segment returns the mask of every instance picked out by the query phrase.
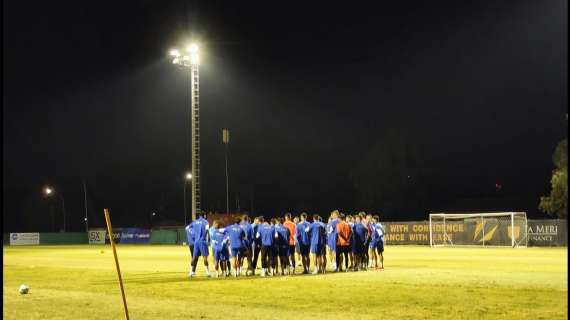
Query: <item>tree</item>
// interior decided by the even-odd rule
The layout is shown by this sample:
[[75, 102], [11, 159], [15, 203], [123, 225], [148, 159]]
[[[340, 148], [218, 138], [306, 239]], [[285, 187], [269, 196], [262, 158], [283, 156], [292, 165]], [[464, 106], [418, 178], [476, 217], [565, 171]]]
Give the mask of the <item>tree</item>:
[[565, 139], [559, 143], [553, 155], [553, 161], [556, 167], [552, 172], [551, 185], [552, 190], [549, 196], [542, 197], [539, 205], [539, 209], [555, 217], [566, 219], [568, 211], [568, 158], [567, 139]]

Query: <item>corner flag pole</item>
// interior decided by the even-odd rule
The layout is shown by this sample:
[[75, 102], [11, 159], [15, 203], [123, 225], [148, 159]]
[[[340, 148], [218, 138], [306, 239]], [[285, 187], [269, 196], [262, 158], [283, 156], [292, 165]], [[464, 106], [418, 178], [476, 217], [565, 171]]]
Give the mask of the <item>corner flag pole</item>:
[[112, 227], [108, 209], [104, 209], [104, 213], [110, 242], [113, 252], [120, 285], [121, 292], [125, 311], [126, 319], [129, 320], [129, 316], [128, 311], [126, 299], [124, 291], [120, 268], [116, 251], [115, 243], [113, 239]]

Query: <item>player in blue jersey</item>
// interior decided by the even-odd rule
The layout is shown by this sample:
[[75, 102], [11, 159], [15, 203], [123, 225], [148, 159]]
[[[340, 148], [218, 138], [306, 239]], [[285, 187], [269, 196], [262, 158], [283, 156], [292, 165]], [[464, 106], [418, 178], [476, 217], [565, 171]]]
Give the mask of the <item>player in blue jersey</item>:
[[281, 275], [286, 275], [286, 271], [288, 274], [289, 260], [289, 243], [290, 233], [288, 228], [283, 225], [284, 219], [282, 218], [276, 218], [275, 231], [277, 236], [276, 241], [276, 245], [279, 259], [279, 263], [281, 271]]
[[261, 217], [260, 220], [261, 224], [258, 229], [256, 236], [261, 239], [261, 253], [262, 271], [261, 276], [263, 277], [271, 274], [275, 274], [275, 257], [276, 255], [274, 251], [275, 233], [274, 226], [270, 224]]
[[233, 224], [225, 228], [224, 233], [229, 236], [231, 254], [231, 258], [230, 258], [234, 275], [236, 278], [241, 274], [241, 263], [245, 254], [246, 249], [245, 244], [245, 240], [246, 236], [245, 232], [240, 224], [243, 218], [240, 217], [236, 217]]
[[376, 254], [377, 258], [379, 258], [380, 261], [380, 265], [379, 269], [383, 270], [384, 268], [384, 260], [383, 256], [384, 248], [384, 228], [381, 224], [378, 216], [374, 216], [374, 220], [375, 226], [374, 228], [378, 237], [378, 239], [376, 249]]
[[[248, 269], [245, 275], [253, 275], [254, 271], [252, 260], [252, 247], [254, 236], [254, 231], [248, 214], [244, 214], [242, 217], [241, 226], [244, 231], [246, 236], [244, 240], [245, 247], [245, 251], [244, 256], [248, 263]], [[240, 270], [243, 265], [243, 257], [240, 264]]]
[[190, 277], [194, 277], [196, 274], [195, 272], [199, 257], [203, 257], [203, 259], [207, 277], [210, 277], [208, 262], [208, 243], [209, 237], [208, 233], [209, 225], [207, 220], [203, 218], [202, 214], [199, 212], [199, 217], [191, 223], [190, 227], [194, 236], [194, 246], [192, 264], [192, 269], [189, 275]]
[[[211, 240], [213, 239], [213, 237], [218, 230], [219, 226], [219, 220], [217, 224], [214, 224], [214, 221], [208, 230], [209, 235], [211, 252], [213, 253], [214, 251], [214, 245]], [[223, 228], [219, 231], [223, 232]]]
[[215, 230], [211, 236], [211, 243], [213, 251], [214, 263], [215, 263], [216, 279], [220, 276], [219, 270], [221, 266], [222, 275], [226, 277], [228, 276], [229, 270], [226, 271], [226, 262], [228, 259], [228, 251], [229, 237], [223, 233], [223, 229], [218, 229], [219, 225], [219, 221], [215, 220], [214, 219], [212, 228], [209, 230]]
[[191, 258], [191, 260], [192, 262], [194, 243], [194, 235], [191, 226], [191, 224], [188, 224], [185, 228], [187, 238], [187, 242], [189, 247]]
[[318, 221], [321, 227], [322, 232], [321, 237], [321, 243], [323, 244], [321, 250], [321, 257], [320, 261], [321, 269], [321, 273], [326, 273], [327, 259], [326, 253], [327, 234], [326, 229], [327, 231], [327, 225], [322, 221], [322, 217], [318, 215]]
[[307, 220], [306, 222], [307, 214], [303, 212], [300, 216], [300, 222], [296, 226], [296, 246], [299, 251], [303, 268], [303, 274], [309, 273], [310, 267], [310, 261], [309, 254], [311, 242], [309, 237], [309, 233], [311, 225]]
[[339, 215], [339, 210], [335, 210], [331, 213], [330, 218], [331, 218], [329, 223], [327, 226], [327, 245], [329, 249], [329, 259], [333, 264], [333, 268], [336, 272], [338, 267], [340, 267], [336, 265], [336, 257], [337, 235], [337, 225], [339, 221], [338, 217]]
[[[379, 230], [379, 227], [376, 218], [379, 216], [374, 216], [371, 220], [372, 229], [371, 238], [369, 246], [369, 251], [370, 261], [369, 268], [378, 269], [378, 254], [377, 254], [381, 239], [383, 242], [383, 228]], [[382, 234], [382, 239], [380, 238]]]
[[313, 222], [310, 226], [309, 232], [310, 240], [310, 252], [313, 258], [314, 270], [313, 275], [323, 271], [323, 264], [322, 260], [325, 259], [322, 254], [325, 243], [323, 242], [324, 238], [323, 235], [326, 231], [323, 224], [319, 222], [319, 217], [316, 213], [313, 217]]
[[367, 268], [370, 268], [371, 263], [371, 259], [370, 254], [368, 249], [372, 240], [373, 227], [372, 216], [371, 214], [362, 213], [366, 216], [362, 219], [365, 226], [366, 226], [368, 231], [367, 234], [367, 240], [365, 246], [366, 250], [365, 251], [365, 262], [367, 266]]
[[368, 231], [366, 226], [362, 223], [362, 219], [361, 215], [356, 215], [353, 230], [353, 243], [352, 247], [355, 260], [354, 271], [360, 270], [364, 270], [366, 268], [365, 265], [364, 255], [363, 255], [366, 250], [365, 244], [367, 239], [367, 235]]
[[261, 251], [261, 238], [257, 237], [257, 236], [261, 222], [262, 217], [255, 217], [252, 226], [253, 233], [252, 250], [252, 267], [253, 271], [252, 276], [255, 272], [255, 268], [256, 270], [260, 251]]

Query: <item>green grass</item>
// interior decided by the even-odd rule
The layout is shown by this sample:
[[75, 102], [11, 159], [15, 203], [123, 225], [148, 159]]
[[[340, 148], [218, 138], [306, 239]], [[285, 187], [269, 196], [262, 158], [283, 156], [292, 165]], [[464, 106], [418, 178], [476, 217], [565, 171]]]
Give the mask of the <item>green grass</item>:
[[[198, 267], [199, 278], [187, 279], [189, 256], [187, 246], [169, 246], [119, 245], [118, 252], [131, 319], [226, 319], [233, 317], [252, 319], [509, 319], [567, 319], [567, 248], [533, 248], [521, 249], [499, 248], [432, 248], [420, 246], [389, 246], [385, 253], [386, 267], [385, 271], [375, 271], [267, 278], [209, 279], [204, 277], [202, 263]], [[64, 246], [3, 247], [3, 254], [3, 315], [5, 319], [121, 319], [124, 315], [112, 252], [109, 246]], [[18, 288], [23, 283], [30, 285], [29, 295], [19, 295]]]

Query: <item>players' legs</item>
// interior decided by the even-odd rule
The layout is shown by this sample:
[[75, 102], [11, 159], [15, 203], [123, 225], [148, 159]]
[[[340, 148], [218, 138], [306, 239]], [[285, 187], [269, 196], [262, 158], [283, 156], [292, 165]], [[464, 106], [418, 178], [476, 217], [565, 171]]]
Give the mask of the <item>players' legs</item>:
[[216, 278], [219, 277], [219, 266], [220, 268], [219, 261], [219, 257], [217, 252], [215, 252], [214, 255], [214, 269], [216, 273]]
[[233, 257], [233, 255], [230, 259], [232, 267], [232, 270], [235, 278], [236, 277], [238, 276], [238, 264], [239, 262], [237, 257]]
[[[308, 273], [310, 269], [310, 262], [309, 251], [307, 247], [303, 246], [301, 248], [300, 246], [301, 259], [303, 267], [303, 273]], [[319, 265], [318, 264], [318, 260], [315, 261], [315, 266]]]
[[198, 262], [199, 257], [202, 256], [203, 258], [207, 276], [210, 276], [209, 272], [208, 259], [209, 252], [208, 251], [208, 247], [206, 243], [202, 243], [195, 243], [194, 249], [193, 251], [192, 266], [192, 270], [190, 276], [194, 276]]
[[236, 277], [239, 275], [238, 270], [240, 261], [239, 260], [238, 250], [232, 248], [231, 251], [232, 251], [230, 261], [231, 259], [232, 270], [234, 274], [234, 277]]
[[344, 246], [342, 249], [343, 258], [345, 263], [345, 271], [348, 272], [349, 270], [349, 253], [350, 247], [348, 246]]
[[220, 266], [221, 266], [222, 275], [227, 276], [226, 265], [226, 260], [221, 260]]
[[377, 260], [376, 249], [374, 245], [370, 248], [369, 253], [370, 259], [370, 263], [369, 267], [372, 268], [376, 268], [378, 265]]
[[326, 273], [327, 261], [326, 248], [323, 246], [321, 253], [321, 262], [322, 268], [321, 272], [324, 273]]
[[[193, 253], [194, 247], [193, 245], [189, 245], [190, 254], [191, 258], [190, 263], [190, 270], [192, 270], [193, 262]], [[190, 272], [191, 274], [191, 271]]]
[[261, 261], [262, 271], [261, 276], [265, 276], [268, 270], [268, 247], [264, 246], [262, 246], [261, 249]]
[[314, 265], [314, 270], [313, 274], [317, 274], [319, 270], [319, 260], [320, 256], [315, 253], [311, 253], [311, 255]]
[[208, 277], [210, 276], [209, 269], [209, 261], [208, 263], [209, 249], [207, 243], [203, 242], [205, 243], [201, 244], [202, 248], [201, 253], [206, 271], [206, 273]]
[[261, 248], [259, 245], [257, 245], [254, 243], [252, 247], [252, 267], [254, 272], [257, 267], [258, 259], [260, 254]]
[[277, 249], [275, 246], [271, 246], [269, 249], [269, 262], [271, 270], [271, 274], [274, 276], [276, 275], [277, 271]]
[[196, 275], [195, 274], [195, 273], [199, 257], [199, 246], [195, 245], [193, 248], [192, 260], [191, 265], [191, 272], [190, 276]]
[[246, 248], [245, 257], [248, 263], [248, 271], [250, 275], [253, 275], [255, 269], [253, 265], [252, 258], [252, 250], [250, 246], [249, 246]]
[[238, 270], [237, 270], [239, 275], [241, 275], [241, 270], [243, 265], [244, 259], [244, 255], [241, 251], [238, 255]]
[[280, 261], [281, 275], [285, 275], [285, 272], [288, 266], [288, 257], [285, 255], [280, 255], [279, 258]]
[[295, 272], [296, 263], [295, 254], [295, 245], [291, 245], [290, 247], [289, 245], [289, 268], [290, 268], [289, 272], [290, 274], [294, 274]]
[[355, 250], [350, 251], [352, 252], [353, 260], [353, 265], [352, 263], [351, 268], [353, 271], [357, 271], [359, 267], [359, 263], [360, 261], [358, 252]]
[[191, 264], [192, 270], [192, 274], [195, 274], [196, 269], [199, 257], [197, 256], [193, 256]]
[[336, 258], [336, 266], [335, 271], [342, 271], [342, 248], [340, 247], [336, 247], [336, 252], [335, 250]]
[[384, 269], [384, 265], [383, 252], [384, 251], [383, 244], [381, 243], [379, 243], [377, 250], [377, 254], [378, 258], [380, 261], [380, 268], [383, 269]]
[[295, 246], [295, 259], [299, 264], [300, 262], [299, 266], [302, 266], [303, 264], [303, 258], [304, 258], [300, 248], [300, 244], [298, 242]]

